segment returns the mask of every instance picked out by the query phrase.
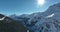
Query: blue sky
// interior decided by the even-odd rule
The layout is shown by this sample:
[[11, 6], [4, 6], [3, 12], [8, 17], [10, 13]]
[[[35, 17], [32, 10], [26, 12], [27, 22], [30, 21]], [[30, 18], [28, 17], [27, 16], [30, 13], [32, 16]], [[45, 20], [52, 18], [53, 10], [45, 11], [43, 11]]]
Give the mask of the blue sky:
[[42, 12], [47, 11], [45, 10], [49, 8], [48, 7], [52, 5], [60, 2], [60, 0], [45, 0], [45, 4], [42, 6], [37, 7], [37, 3], [36, 0], [0, 0], [0, 13], [3, 14], [8, 15], [15, 14], [19, 15], [20, 14], [29, 14], [38, 12]]

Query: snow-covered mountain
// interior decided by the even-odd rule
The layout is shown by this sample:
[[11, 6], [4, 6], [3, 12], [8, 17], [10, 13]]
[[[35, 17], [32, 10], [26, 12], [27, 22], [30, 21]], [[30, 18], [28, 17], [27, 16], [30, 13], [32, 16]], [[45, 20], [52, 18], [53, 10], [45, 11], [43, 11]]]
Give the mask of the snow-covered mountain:
[[[60, 32], [60, 3], [57, 4], [55, 4], [51, 6], [46, 11], [41, 13], [42, 12], [34, 13], [29, 15], [21, 15], [21, 16], [17, 16], [18, 17], [17, 19], [22, 19], [22, 22], [26, 23], [24, 25], [27, 26], [29, 29], [31, 29], [32, 31], [34, 31], [34, 32]], [[16, 19], [15, 17], [14, 18]], [[18, 20], [21, 21], [21, 20]], [[13, 17], [12, 17], [13, 18]]]

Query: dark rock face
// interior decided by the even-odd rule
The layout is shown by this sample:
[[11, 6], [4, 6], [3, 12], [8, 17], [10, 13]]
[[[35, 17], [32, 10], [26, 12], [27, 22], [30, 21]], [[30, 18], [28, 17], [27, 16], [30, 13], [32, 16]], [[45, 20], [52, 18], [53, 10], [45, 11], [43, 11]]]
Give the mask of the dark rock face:
[[4, 17], [4, 15], [0, 14], [0, 18]]
[[[5, 19], [1, 21], [0, 22], [0, 32], [27, 32], [27, 28], [25, 27], [20, 23], [8, 17], [5, 17]], [[5, 16], [0, 14], [1, 19], [3, 17]]]

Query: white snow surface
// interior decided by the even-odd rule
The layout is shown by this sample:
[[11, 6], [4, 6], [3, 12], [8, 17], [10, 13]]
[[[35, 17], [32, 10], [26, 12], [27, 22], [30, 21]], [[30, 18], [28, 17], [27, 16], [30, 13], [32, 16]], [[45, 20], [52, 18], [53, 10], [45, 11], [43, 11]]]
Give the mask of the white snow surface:
[[3, 18], [0, 18], [0, 21], [5, 19], [5, 17], [1, 17]]
[[49, 18], [54, 16], [54, 12], [53, 14], [47, 16], [46, 18]]

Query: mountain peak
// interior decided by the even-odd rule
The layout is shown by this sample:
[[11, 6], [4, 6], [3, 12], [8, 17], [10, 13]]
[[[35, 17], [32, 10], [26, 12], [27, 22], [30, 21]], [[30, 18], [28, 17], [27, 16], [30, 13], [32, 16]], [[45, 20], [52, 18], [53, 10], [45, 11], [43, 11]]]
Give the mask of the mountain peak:
[[56, 4], [55, 4], [49, 7], [48, 10], [51, 12], [60, 12], [60, 3]]
[[56, 4], [55, 4], [49, 7], [44, 13], [44, 15], [49, 15], [55, 13], [53, 14], [58, 13], [60, 13], [60, 3]]

